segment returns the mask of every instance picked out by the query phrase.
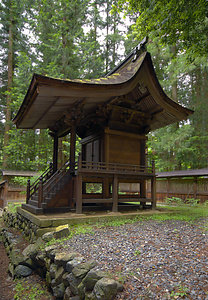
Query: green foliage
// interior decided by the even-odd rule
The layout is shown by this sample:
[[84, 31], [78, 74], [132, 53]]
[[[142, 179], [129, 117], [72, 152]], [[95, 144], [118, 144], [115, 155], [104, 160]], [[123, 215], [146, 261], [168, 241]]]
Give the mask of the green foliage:
[[168, 205], [174, 205], [172, 204], [178, 205], [182, 205], [183, 204], [183, 200], [181, 198], [175, 197], [170, 198], [166, 197], [165, 199], [165, 203]]
[[181, 198], [175, 197], [170, 198], [166, 197], [165, 199], [165, 203], [168, 205], [185, 205], [183, 204], [194, 206], [198, 205], [200, 203], [200, 199], [188, 198], [186, 200], [184, 204], [184, 202]]
[[198, 55], [203, 55], [207, 54], [208, 44], [207, 46], [208, 10], [207, 0], [196, 1], [172, 0], [147, 1], [145, 0], [136, 1], [138, 0], [128, 0], [130, 1], [119, 0], [117, 10], [119, 6], [120, 11], [124, 10], [128, 13], [138, 12], [138, 16], [136, 24], [133, 27], [139, 41], [146, 35], [153, 31], [156, 31], [159, 38], [159, 45], [176, 45], [178, 41], [181, 41], [181, 48], [186, 51], [191, 59], [195, 58]]
[[[207, 154], [208, 150], [208, 92], [207, 83], [208, 73], [207, 50], [207, 28], [208, 24], [207, 13], [207, 0], [195, 1], [172, 0], [168, 1], [123, 0], [93, 1], [82, 0], [72, 1], [43, 0], [33, 1], [13, 0], [2, 0], [0, 4], [1, 13], [0, 42], [1, 49], [0, 68], [2, 77], [0, 87], [0, 111], [2, 122], [0, 122], [0, 167], [3, 162], [3, 150], [7, 155], [7, 169], [26, 170], [44, 170], [52, 158], [52, 140], [47, 130], [15, 130], [10, 119], [9, 144], [3, 149], [4, 137], [6, 98], [9, 94], [12, 103], [6, 106], [11, 109], [11, 119], [15, 115], [21, 104], [27, 91], [28, 86], [34, 72], [41, 74], [59, 78], [96, 78], [102, 76], [123, 58], [123, 45], [127, 55], [145, 35], [149, 36], [148, 50], [152, 55], [156, 72], [160, 82], [168, 95], [173, 97], [173, 90], [177, 91], [175, 101], [196, 111], [192, 117], [186, 122], [160, 129], [149, 134], [148, 148], [150, 153], [149, 160], [155, 160], [157, 171], [167, 171], [179, 169], [198, 168], [205, 168], [208, 164]], [[9, 24], [13, 26], [13, 62], [12, 87], [7, 90], [9, 30]], [[68, 160], [70, 143], [69, 135], [63, 142], [63, 154]], [[121, 17], [125, 11], [133, 26], [128, 26], [126, 20]], [[76, 158], [81, 149], [78, 140]], [[10, 23], [12, 17], [15, 21]]]
[[17, 207], [21, 206], [23, 204], [21, 203], [13, 202], [9, 202], [7, 205], [9, 211], [13, 213], [16, 213], [17, 209]]
[[86, 183], [86, 193], [102, 193], [102, 183]]
[[36, 283], [32, 282], [28, 279], [21, 279], [19, 280], [15, 280], [16, 285], [15, 288], [15, 294], [14, 299], [19, 300], [30, 300], [47, 299], [52, 299], [52, 297], [50, 293], [45, 285], [41, 283]]
[[[118, 48], [123, 39], [124, 33], [120, 31], [118, 25], [123, 23], [119, 14], [117, 13], [110, 15], [112, 1], [105, 2], [101, 1], [90, 2], [85, 0], [67, 1], [47, 1], [43, 0], [33, 1], [13, 0], [12, 1], [4, 0], [0, 3], [2, 13], [0, 17], [1, 22], [0, 33], [1, 40], [0, 42], [1, 50], [0, 67], [2, 78], [0, 89], [1, 96], [0, 107], [0, 113], [3, 121], [5, 117], [6, 96], [9, 95], [12, 102], [7, 106], [11, 111], [11, 117], [7, 120], [10, 125], [9, 136], [9, 141], [4, 150], [7, 157], [6, 169], [27, 170], [44, 170], [49, 162], [52, 161], [52, 153], [53, 147], [51, 138], [46, 130], [16, 130], [12, 125], [11, 119], [14, 117], [23, 100], [33, 73], [37, 73], [58, 78], [84, 78], [100, 77], [120, 59], [120, 54]], [[9, 24], [13, 24], [13, 60], [12, 87], [7, 91], [8, 56], [7, 58], [9, 40]], [[0, 122], [0, 167], [3, 162], [4, 129], [5, 123]], [[70, 136], [63, 141], [63, 154], [68, 160], [69, 154]], [[76, 158], [80, 150], [80, 146], [78, 140], [76, 144], [77, 148]], [[14, 24], [10, 22], [11, 10], [15, 21]]]
[[137, 250], [135, 250], [134, 254], [135, 256], [139, 256], [141, 253], [141, 251]]
[[177, 299], [178, 297], [182, 297], [182, 298], [186, 296], [187, 296], [188, 288], [184, 286], [180, 285], [177, 287], [177, 291], [171, 291], [171, 295], [170, 293], [171, 299]]
[[190, 108], [195, 111], [188, 122], [183, 122], [163, 128], [149, 134], [150, 138], [148, 144], [150, 155], [149, 160], [156, 160], [156, 167], [157, 171], [167, 171], [194, 168], [205, 168], [208, 164], [207, 154], [208, 150], [208, 121], [206, 117], [208, 113], [208, 103], [206, 100], [208, 96], [207, 73], [208, 75], [207, 48], [208, 50], [207, 40], [208, 19], [207, 16], [208, 6], [206, 0], [198, 1], [147, 1], [143, 0], [139, 1], [133, 0], [125, 1], [121, 0], [114, 6], [114, 10], [121, 11], [132, 14], [132, 18], [136, 20], [129, 31], [128, 41], [141, 40], [145, 35], [149, 36], [148, 50], [151, 53], [158, 78], [167, 94], [180, 104]]
[[187, 198], [186, 201], [186, 203], [190, 205], [195, 206], [198, 204], [199, 204], [200, 200], [201, 199]]

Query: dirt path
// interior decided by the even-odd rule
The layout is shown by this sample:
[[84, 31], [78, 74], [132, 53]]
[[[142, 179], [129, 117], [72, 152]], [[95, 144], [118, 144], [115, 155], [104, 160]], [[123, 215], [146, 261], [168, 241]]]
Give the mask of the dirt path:
[[[3, 243], [1, 239], [0, 242], [0, 299], [7, 300], [11, 300], [14, 298], [15, 292], [14, 290], [15, 284], [12, 279], [7, 272], [9, 263], [9, 259], [8, 257]], [[3, 223], [0, 218], [0, 228], [3, 227]]]

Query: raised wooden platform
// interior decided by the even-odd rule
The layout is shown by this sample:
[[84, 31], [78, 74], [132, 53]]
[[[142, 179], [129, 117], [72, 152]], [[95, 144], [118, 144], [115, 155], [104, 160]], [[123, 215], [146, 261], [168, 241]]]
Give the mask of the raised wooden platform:
[[29, 220], [38, 227], [37, 236], [42, 236], [46, 232], [53, 231], [57, 227], [63, 225], [69, 224], [71, 226], [80, 224], [85, 223], [90, 223], [90, 224], [108, 221], [118, 219], [132, 219], [136, 217], [136, 216], [152, 214], [158, 213], [157, 214], [163, 213], [158, 210], [147, 209], [143, 209], [139, 210], [131, 209], [128, 205], [123, 207], [120, 212], [112, 213], [114, 212], [109, 212], [107, 206], [105, 211], [100, 210], [96, 211], [86, 211], [81, 214], [76, 214], [76, 212], [54, 213], [56, 212], [39, 215], [34, 214], [20, 207], [17, 208], [17, 212], [25, 218]]

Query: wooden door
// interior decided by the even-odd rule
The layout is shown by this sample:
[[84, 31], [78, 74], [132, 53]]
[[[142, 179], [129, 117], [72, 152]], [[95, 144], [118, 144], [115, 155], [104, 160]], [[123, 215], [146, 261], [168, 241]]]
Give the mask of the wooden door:
[[95, 163], [100, 161], [100, 140], [98, 139], [86, 144], [86, 161], [93, 162]]

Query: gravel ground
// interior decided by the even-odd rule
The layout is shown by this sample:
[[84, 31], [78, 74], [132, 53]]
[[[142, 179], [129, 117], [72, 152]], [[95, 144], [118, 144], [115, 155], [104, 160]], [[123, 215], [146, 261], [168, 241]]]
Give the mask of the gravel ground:
[[145, 299], [202, 299], [208, 300], [208, 261], [207, 257], [208, 249], [208, 240], [207, 233], [204, 229], [207, 219], [199, 220], [196, 225], [181, 221], [162, 221], [162, 222], [151, 220], [114, 227], [94, 228], [93, 232], [89, 234], [82, 234], [75, 236], [64, 244], [65, 249], [75, 251], [80, 253], [87, 259], [95, 259], [98, 263], [97, 268], [116, 274], [118, 279], [124, 283], [124, 291], [117, 296], [116, 299], [134, 300]]

